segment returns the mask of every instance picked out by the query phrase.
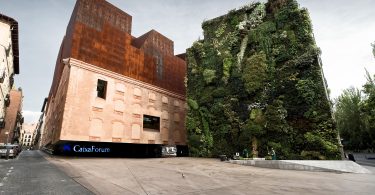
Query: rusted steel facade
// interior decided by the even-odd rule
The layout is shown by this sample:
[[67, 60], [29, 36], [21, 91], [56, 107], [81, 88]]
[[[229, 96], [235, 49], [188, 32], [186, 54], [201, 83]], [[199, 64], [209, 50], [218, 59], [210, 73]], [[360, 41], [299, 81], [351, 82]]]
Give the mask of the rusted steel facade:
[[70, 58], [74, 58], [123, 75], [169, 90], [185, 96], [184, 78], [186, 73], [186, 64], [184, 60], [174, 55], [173, 41], [153, 30], [137, 38], [132, 37], [131, 32], [132, 17], [104, 0], [78, 0], [75, 7], [67, 29], [66, 34], [61, 47], [59, 57], [56, 63], [52, 93], [56, 92], [57, 85], [60, 79], [63, 65], [61, 59]]

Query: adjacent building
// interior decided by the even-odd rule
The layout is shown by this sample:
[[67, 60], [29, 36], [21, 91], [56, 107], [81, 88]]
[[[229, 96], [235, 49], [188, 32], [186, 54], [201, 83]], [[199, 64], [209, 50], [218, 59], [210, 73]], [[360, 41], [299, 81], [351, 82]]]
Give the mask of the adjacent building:
[[22, 125], [24, 121], [24, 119], [22, 115], [22, 107], [23, 97], [22, 90], [20, 89], [12, 89], [10, 92], [10, 98], [11, 100], [9, 106], [6, 108], [5, 125], [3, 129], [0, 133], [0, 144], [3, 144], [12, 143], [12, 144], [21, 142], [20, 141], [20, 136]]
[[11, 101], [10, 92], [14, 83], [14, 74], [19, 74], [19, 64], [18, 33], [18, 22], [12, 18], [4, 15], [0, 13], [0, 131], [3, 135], [3, 130], [5, 126], [6, 122], [6, 109], [10, 104]]
[[48, 105], [45, 110], [44, 145], [60, 152], [76, 152], [89, 150], [81, 150], [77, 148], [91, 148], [94, 153], [96, 148], [101, 147], [108, 148], [113, 151], [129, 154], [141, 152], [151, 153], [163, 145], [176, 145], [180, 154], [186, 152], [185, 109], [185, 89], [184, 80], [186, 72], [186, 65], [183, 55], [174, 56], [174, 45], [173, 41], [156, 31], [152, 30], [137, 38], [131, 35], [132, 21], [132, 16], [103, 0], [77, 0], [74, 10], [67, 28], [66, 34], [62, 42], [55, 69], [54, 76], [48, 99]]
[[41, 114], [39, 118], [38, 122], [35, 129], [34, 136], [34, 148], [38, 149], [42, 149], [46, 144], [46, 140], [44, 140], [50, 136], [46, 134], [48, 133], [48, 132], [44, 130], [46, 113], [45, 112], [45, 108], [47, 107], [48, 99], [49, 98], [45, 98], [43, 104], [41, 111]]
[[30, 124], [24, 123], [22, 127], [21, 136], [20, 145], [25, 148], [29, 148], [33, 146], [34, 140], [34, 133], [36, 129], [36, 124]]

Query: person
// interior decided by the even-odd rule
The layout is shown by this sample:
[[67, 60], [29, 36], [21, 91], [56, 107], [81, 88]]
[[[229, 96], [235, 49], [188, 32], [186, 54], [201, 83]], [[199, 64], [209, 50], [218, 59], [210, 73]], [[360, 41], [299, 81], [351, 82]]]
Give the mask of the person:
[[9, 159], [10, 151], [9, 147], [7, 145], [6, 148], [6, 160], [8, 160]]
[[248, 158], [248, 150], [245, 148], [243, 151], [243, 155], [241, 155], [245, 158]]
[[351, 153], [348, 154], [348, 159], [354, 162], [356, 162], [356, 161], [353, 154]]
[[272, 148], [271, 147], [271, 152], [272, 160], [276, 160], [276, 154], [274, 149]]

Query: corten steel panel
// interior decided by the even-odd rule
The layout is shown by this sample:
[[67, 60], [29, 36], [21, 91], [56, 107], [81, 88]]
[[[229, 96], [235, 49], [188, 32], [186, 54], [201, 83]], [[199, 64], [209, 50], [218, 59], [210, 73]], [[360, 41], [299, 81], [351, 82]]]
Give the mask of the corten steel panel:
[[76, 12], [76, 20], [85, 24], [86, 25], [99, 31], [101, 31], [103, 27], [103, 23], [107, 23], [113, 26], [126, 33], [131, 34], [131, 26], [132, 18], [130, 15], [109, 3], [104, 0], [78, 0], [77, 3], [78, 4]]
[[153, 30], [138, 38], [131, 37], [131, 16], [103, 0], [78, 0], [77, 2], [63, 42], [61, 56], [57, 61], [52, 92], [55, 93], [57, 85], [60, 79], [62, 70], [61, 63], [62, 59], [71, 57], [126, 76], [172, 91], [179, 94], [185, 95], [184, 79], [186, 72], [186, 62], [180, 58], [173, 55], [173, 42], [159, 33]]
[[134, 44], [137, 48], [141, 48], [144, 52], [150, 55], [154, 55], [156, 53], [160, 53], [173, 56], [173, 52], [174, 48], [173, 41], [172, 41], [163, 35], [158, 32], [154, 30], [152, 30], [137, 38], [133, 40]]

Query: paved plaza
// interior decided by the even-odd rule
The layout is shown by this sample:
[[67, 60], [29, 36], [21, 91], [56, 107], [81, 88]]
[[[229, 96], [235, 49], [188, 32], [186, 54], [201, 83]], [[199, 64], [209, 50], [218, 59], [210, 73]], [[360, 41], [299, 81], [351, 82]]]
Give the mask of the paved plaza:
[[66, 157], [53, 157], [49, 156], [48, 159], [62, 169], [71, 177], [92, 191], [97, 194], [370, 194], [375, 191], [375, 174], [359, 174], [295, 171], [286, 170], [266, 169], [254, 167], [244, 166], [221, 162], [217, 159], [189, 158], [171, 158], [137, 159], [113, 158], [88, 158]]
[[51, 156], [39, 151], [23, 151], [18, 158], [7, 161], [3, 159], [0, 160], [0, 194], [112, 194], [231, 194], [372, 194], [375, 190], [375, 180], [374, 167], [367, 167], [374, 173], [368, 174], [358, 174], [296, 171], [258, 168], [221, 162], [217, 159], [191, 158], [146, 158], [142, 159], [128, 158], [94, 158]]

